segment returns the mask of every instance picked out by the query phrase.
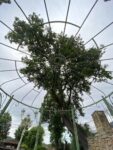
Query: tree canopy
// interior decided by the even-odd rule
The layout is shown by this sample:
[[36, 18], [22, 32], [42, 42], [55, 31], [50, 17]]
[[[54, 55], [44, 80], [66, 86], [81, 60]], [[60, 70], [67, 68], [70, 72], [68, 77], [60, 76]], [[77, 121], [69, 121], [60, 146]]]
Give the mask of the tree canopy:
[[4, 3], [6, 3], [10, 4], [12, 2], [9, 0], [0, 0], [0, 5]]
[[[65, 35], [63, 33], [57, 34], [51, 30], [51, 29], [44, 25], [43, 19], [38, 16], [34, 13], [28, 17], [28, 22], [27, 22], [16, 17], [13, 25], [14, 31], [9, 32], [6, 38], [8, 38], [11, 43], [13, 42], [24, 48], [25, 47], [30, 54], [30, 57], [27, 56], [21, 59], [27, 66], [21, 69], [21, 73], [27, 77], [29, 81], [34, 83], [38, 88], [42, 87], [43, 89], [47, 91], [47, 96], [51, 97], [52, 102], [56, 102], [55, 103], [59, 109], [69, 109], [72, 105], [76, 106], [76, 111], [83, 115], [81, 104], [80, 102], [83, 101], [82, 94], [86, 92], [90, 93], [91, 84], [95, 82], [99, 82], [104, 81], [111, 78], [110, 72], [106, 71], [106, 65], [101, 65], [100, 59], [103, 53], [101, 48], [94, 48], [96, 47], [86, 48], [84, 45], [84, 43], [80, 36], [77, 37]], [[67, 126], [70, 131], [73, 132], [72, 122], [70, 118], [64, 114], [61, 114], [61, 118], [63, 119], [63, 123]]]
[[40, 145], [41, 146], [43, 141], [44, 131], [43, 127], [39, 126], [37, 127], [32, 127], [28, 132], [24, 139], [23, 143], [24, 143], [30, 148], [28, 149], [33, 149], [35, 144], [37, 129], [38, 131], [38, 145]]
[[98, 82], [108, 79], [106, 78], [111, 78], [110, 72], [105, 71], [106, 66], [102, 66], [99, 60], [102, 55], [102, 50], [93, 47], [86, 49], [82, 40], [80, 37], [74, 38], [74, 36], [69, 37], [65, 35], [61, 34], [57, 34], [53, 32], [48, 28], [43, 25], [43, 20], [38, 17], [34, 12], [33, 14], [29, 16], [29, 24], [25, 21], [21, 21], [19, 18], [15, 18], [14, 25], [13, 23], [14, 28], [14, 32], [8, 33], [7, 37], [11, 43], [13, 42], [23, 47], [26, 46], [28, 51], [30, 52], [30, 57], [26, 57], [22, 59], [27, 66], [21, 70], [21, 74], [22, 72], [27, 77], [29, 81], [34, 83], [38, 88], [42, 87], [46, 90], [50, 92], [50, 93], [55, 99], [60, 107], [64, 107], [62, 106], [65, 105], [75, 104], [78, 109], [79, 107], [79, 101], [81, 101], [80, 95], [84, 92], [89, 92], [92, 82]]
[[9, 112], [5, 113], [2, 115], [0, 115], [0, 140], [6, 139], [9, 133], [9, 130], [11, 126], [11, 121], [12, 119], [9, 113], [7, 113]]
[[[23, 119], [22, 119], [21, 123], [17, 129], [16, 128], [15, 135], [15, 139], [19, 141], [21, 137], [22, 132], [25, 128], [26, 130], [27, 131], [31, 125], [31, 120], [29, 116], [27, 117], [26, 117]], [[25, 134], [26, 134], [26, 133], [25, 132]]]

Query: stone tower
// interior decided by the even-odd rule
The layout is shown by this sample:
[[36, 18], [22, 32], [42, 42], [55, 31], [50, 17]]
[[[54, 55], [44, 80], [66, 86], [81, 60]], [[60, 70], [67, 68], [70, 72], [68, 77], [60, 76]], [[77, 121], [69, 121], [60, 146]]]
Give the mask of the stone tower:
[[96, 136], [90, 137], [88, 139], [88, 150], [113, 150], [113, 130], [109, 123], [105, 114], [104, 115], [104, 111], [95, 111], [92, 115], [97, 131], [98, 132], [94, 135]]
[[102, 134], [103, 133], [108, 132], [112, 129], [108, 121], [104, 112], [105, 111], [95, 111], [92, 115], [94, 121], [97, 131], [98, 134]]

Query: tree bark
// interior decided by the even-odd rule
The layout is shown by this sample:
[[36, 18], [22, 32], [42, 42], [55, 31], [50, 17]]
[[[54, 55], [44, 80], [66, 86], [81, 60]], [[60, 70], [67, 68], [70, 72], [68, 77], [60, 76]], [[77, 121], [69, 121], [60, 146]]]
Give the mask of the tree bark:
[[[88, 149], [87, 135], [85, 135], [81, 130], [79, 126], [77, 124], [77, 126], [78, 134], [77, 132], [78, 136], [80, 145], [80, 147], [81, 145], [84, 150], [88, 150]], [[61, 113], [61, 114], [64, 124], [73, 135], [74, 133], [74, 129], [72, 120], [66, 115], [63, 113]], [[56, 94], [54, 90], [51, 90], [51, 93], [53, 97], [59, 105], [60, 108], [62, 108], [63, 102], [62, 104], [61, 97], [59, 98]]]
[[[88, 150], [88, 147], [87, 136], [83, 134], [83, 133], [80, 129], [78, 125], [77, 124], [78, 135], [80, 147], [81, 145], [84, 150]], [[65, 114], [62, 114], [62, 116], [64, 124], [72, 134], [74, 134], [74, 130], [72, 120], [68, 118]]]

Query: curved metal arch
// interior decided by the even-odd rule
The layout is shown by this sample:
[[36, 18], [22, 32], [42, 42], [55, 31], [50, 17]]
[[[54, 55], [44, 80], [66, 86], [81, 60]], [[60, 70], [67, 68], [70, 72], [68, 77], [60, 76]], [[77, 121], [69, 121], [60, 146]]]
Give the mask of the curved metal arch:
[[[32, 108], [37, 110], [41, 109], [33, 106], [31, 106], [29, 105], [19, 101], [20, 100], [18, 100], [14, 98], [13, 99], [13, 100], [27, 107]], [[95, 105], [96, 104], [100, 103], [102, 100], [103, 102], [103, 97], [102, 99], [101, 99], [96, 102], [91, 104], [84, 107], [81, 108], [87, 108]], [[1, 91], [9, 97], [11, 96], [7, 93], [1, 88], [0, 89]], [[108, 98], [109, 96], [113, 95], [113, 92], [112, 92], [105, 97], [104, 98]], [[66, 110], [69, 111], [71, 110]], [[49, 111], [50, 111], [50, 110], [49, 109]]]
[[95, 103], [96, 102], [90, 94], [86, 93], [85, 94], [90, 97], [91, 100]]
[[113, 102], [111, 97], [109, 97], [111, 103], [113, 106]]
[[[88, 105], [84, 107], [81, 108], [87, 108], [95, 105], [103, 101], [103, 98], [99, 100], [94, 103]], [[109, 96], [113, 95], [113, 90], [111, 93], [104, 97], [105, 99], [109, 98]]]
[[[16, 35], [16, 32], [12, 29], [5, 23], [1, 20], [0, 19], [0, 23], [1, 23], [11, 31], [15, 33]], [[19, 44], [17, 48], [17, 50], [19, 50], [20, 44]]]
[[[92, 105], [93, 104], [95, 103], [97, 107], [97, 103], [96, 102], [91, 95], [85, 92], [85, 94], [89, 97], [91, 97], [89, 98], [93, 101]], [[83, 105], [82, 108], [84, 109], [86, 107], [82, 101]]]
[[106, 45], [99, 49], [103, 49], [106, 48], [110, 46], [113, 46], [113, 43], [109, 43], [111, 44]]
[[106, 81], [102, 81], [108, 84], [113, 86], [113, 83]]
[[15, 67], [17, 74], [21, 80], [22, 80], [25, 85], [26, 83], [20, 75], [17, 68], [17, 62], [15, 60]]
[[[16, 0], [14, 0], [15, 3], [21, 11], [29, 23], [31, 25], [32, 25], [31, 21], [29, 19], [19, 4]], [[15, 50], [19, 51], [21, 50], [18, 50], [19, 47]], [[19, 46], [20, 46], [20, 45], [19, 44]], [[29, 55], [30, 55], [30, 54], [29, 53]]]
[[83, 26], [86, 21], [94, 8], [99, 0], [96, 0], [88, 13], [82, 23], [80, 27], [75, 35], [75, 37], [76, 37], [78, 33], [79, 33]]
[[39, 95], [39, 93], [38, 93], [33, 100], [31, 104], [32, 107], [35, 101]]
[[72, 0], [69, 0], [68, 5], [66, 16], [65, 21], [63, 34], [64, 36], [66, 29], [67, 22], [66, 24], [68, 17], [69, 12], [71, 1]]
[[73, 23], [66, 21], [68, 22], [58, 20], [54, 20], [56, 21], [44, 22], [43, 25], [49, 24], [48, 23], [52, 24], [57, 23], [63, 23], [64, 24], [65, 23], [71, 25], [75, 27], [80, 28], [80, 26]]
[[17, 71], [15, 69], [12, 69], [8, 70], [0, 70], [0, 72], [12, 72]]
[[100, 61], [106, 61], [113, 60], [113, 58], [109, 58], [105, 59], [101, 59]]
[[6, 96], [5, 99], [3, 101], [1, 106], [3, 106], [6, 101], [7, 97], [6, 93], [5, 96]]
[[1, 58], [0, 56], [0, 60], [9, 61], [14, 62], [14, 61], [18, 62], [22, 62], [24, 61], [18, 60], [11, 59], [5, 58]]
[[[49, 15], [47, 7], [46, 0], [43, 0], [44, 2], [46, 12], [48, 23], [49, 21], [50, 22]], [[49, 27], [51, 31], [51, 25], [52, 24], [49, 23]]]
[[42, 89], [34, 98], [31, 104], [32, 107], [35, 101], [42, 91]]
[[21, 7], [16, 0], [14, 0], [15, 3], [21, 11], [25, 17], [28, 21], [29, 22], [30, 22], [27, 16]]
[[[92, 40], [96, 46], [97, 50], [98, 49], [100, 48], [99, 47], [95, 39], [93, 38]], [[110, 46], [113, 46], [113, 43], [111, 43], [101, 48], [100, 49], [103, 49]], [[102, 59], [99, 61], [104, 61], [113, 60], [113, 58], [110, 58], [106, 59]]]
[[[0, 19], [0, 23], [1, 23], [11, 31], [15, 33], [15, 34], [17, 33], [13, 30], [5, 23], [1, 20]], [[21, 44], [19, 44], [16, 50], [19, 51], [21, 51], [19, 49], [20, 45]]]
[[[13, 100], [27, 107], [32, 108], [38, 110], [36, 109], [40, 109], [41, 108], [37, 108], [29, 105], [22, 102], [21, 102], [13, 97]], [[1, 91], [9, 97], [11, 96], [1, 88], [0, 89]]]
[[22, 53], [30, 56], [30, 54], [22, 51], [21, 50], [17, 50], [17, 49], [8, 45], [1, 42], [0, 41], [0, 45], [2, 45], [9, 48], [18, 52], [21, 52]]
[[105, 96], [107, 95], [101, 90], [93, 85], [90, 85], [97, 90], [102, 94]]
[[[17, 68], [17, 63], [15, 61], [15, 65], [16, 71], [19, 77], [24, 84], [28, 83], [27, 81], [26, 83], [20, 75]], [[37, 90], [35, 90], [36, 85], [33, 89], [33, 91], [38, 92]], [[24, 75], [24, 77], [25, 77], [25, 76]]]
[[99, 47], [95, 39], [93, 37], [92, 40], [94, 43], [97, 49], [99, 49]]
[[110, 23], [102, 29], [90, 39], [83, 45], [85, 45], [90, 42], [90, 41], [96, 37], [104, 31], [113, 24], [113, 22]]
[[[103, 98], [107, 97], [106, 96], [106, 95], [103, 91], [96, 87], [92, 85], [93, 89], [94, 88], [104, 95], [104, 97]], [[95, 102], [93, 103], [97, 105], [97, 102]], [[102, 106], [104, 110], [104, 106], [102, 104]], [[102, 99], [102, 100], [103, 100], [104, 99]]]
[[1, 25], [2, 24], [10, 30], [15, 33], [16, 32], [12, 29], [5, 23], [1, 20], [0, 21]]
[[19, 90], [25, 86], [29, 84], [29, 82], [25, 84], [24, 84], [21, 86], [17, 88], [10, 93], [10, 95], [12, 95]]
[[[16, 80], [21, 79], [19, 78], [13, 78], [15, 79], [8, 80], [4, 82], [0, 85], [0, 87], [3, 86], [3, 85]], [[25, 76], [21, 77], [24, 78], [24, 77]]]
[[[25, 98], [26, 97], [33, 91], [35, 87], [34, 87], [28, 91], [23, 97], [21, 100], [22, 103]], [[37, 90], [37, 92], [38, 92], [38, 91]]]

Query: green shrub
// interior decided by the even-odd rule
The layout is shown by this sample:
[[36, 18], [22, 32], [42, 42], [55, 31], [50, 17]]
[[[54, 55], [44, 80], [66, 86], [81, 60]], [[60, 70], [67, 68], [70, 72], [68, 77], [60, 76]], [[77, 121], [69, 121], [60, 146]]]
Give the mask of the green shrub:
[[47, 150], [45, 147], [40, 145], [40, 146], [37, 147], [37, 150]]
[[28, 146], [26, 144], [22, 144], [21, 147], [22, 148], [25, 150], [29, 150]]

